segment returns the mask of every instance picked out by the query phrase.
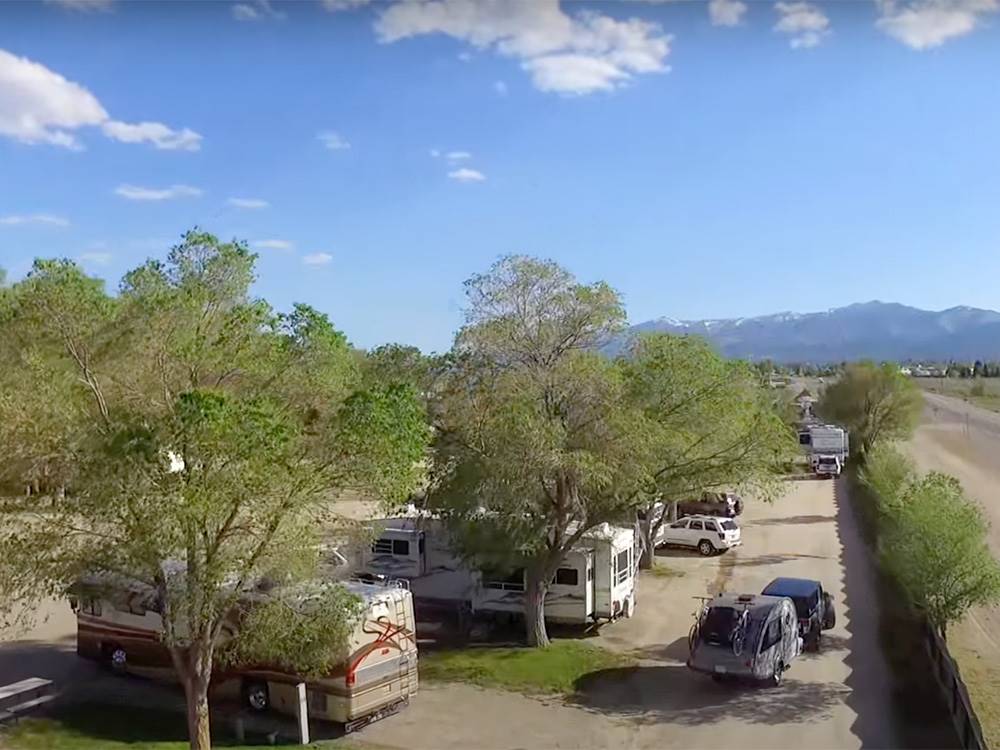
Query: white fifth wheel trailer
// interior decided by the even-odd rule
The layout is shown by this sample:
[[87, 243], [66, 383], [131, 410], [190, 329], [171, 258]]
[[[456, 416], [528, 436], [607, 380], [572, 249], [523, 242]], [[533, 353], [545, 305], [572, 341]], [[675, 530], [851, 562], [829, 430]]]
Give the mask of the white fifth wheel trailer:
[[[442, 523], [434, 518], [398, 517], [377, 521], [378, 537], [360, 552], [360, 568], [366, 574], [407, 580], [417, 605], [451, 608], [465, 607], [474, 614], [506, 613], [521, 614], [524, 608], [525, 576], [523, 568], [500, 574], [475, 569], [464, 563], [452, 549], [447, 532]], [[546, 620], [556, 623], [583, 624], [631, 616], [635, 609], [636, 541], [634, 530], [603, 524], [588, 532], [568, 554], [550, 582], [545, 604]]]

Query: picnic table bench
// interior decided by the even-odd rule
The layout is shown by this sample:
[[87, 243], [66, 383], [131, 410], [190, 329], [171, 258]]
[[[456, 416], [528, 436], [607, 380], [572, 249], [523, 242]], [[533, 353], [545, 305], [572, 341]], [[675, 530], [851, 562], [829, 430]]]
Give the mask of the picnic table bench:
[[34, 677], [0, 687], [0, 722], [15, 719], [19, 716], [52, 701], [56, 696], [55, 683], [50, 680]]

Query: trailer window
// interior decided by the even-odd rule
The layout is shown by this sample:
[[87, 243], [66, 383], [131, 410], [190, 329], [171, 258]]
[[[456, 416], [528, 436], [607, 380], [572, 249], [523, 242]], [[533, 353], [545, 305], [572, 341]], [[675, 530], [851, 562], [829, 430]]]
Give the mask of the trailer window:
[[616, 555], [616, 574], [615, 578], [616, 584], [624, 583], [627, 579], [629, 575], [629, 550], [624, 550]]
[[392, 544], [393, 540], [385, 538], [376, 539], [372, 544], [372, 552], [382, 554], [392, 554]]
[[100, 601], [96, 599], [86, 599], [82, 601], [81, 609], [84, 613], [99, 617], [102, 615], [102, 606]]
[[409, 556], [410, 544], [408, 540], [401, 540], [395, 539], [381, 538], [374, 541], [372, 545], [372, 552], [380, 554], [389, 554], [401, 556]]
[[588, 582], [593, 580], [593, 568], [591, 567], [587, 569], [587, 580]]
[[495, 572], [483, 572], [483, 586], [484, 588], [508, 591], [525, 591], [524, 578], [524, 569], [520, 568], [513, 571], [507, 575], [499, 574]]
[[392, 547], [392, 554], [396, 555], [405, 556], [409, 555], [410, 544], [408, 540], [393, 540]]
[[780, 618], [776, 618], [768, 623], [765, 629], [760, 650], [762, 652], [770, 648], [776, 644], [781, 640], [781, 625]]
[[578, 570], [571, 568], [558, 568], [553, 581], [554, 584], [574, 587], [578, 585]]
[[811, 445], [811, 437], [810, 433], [806, 432], [807, 433], [799, 433], [799, 445]]

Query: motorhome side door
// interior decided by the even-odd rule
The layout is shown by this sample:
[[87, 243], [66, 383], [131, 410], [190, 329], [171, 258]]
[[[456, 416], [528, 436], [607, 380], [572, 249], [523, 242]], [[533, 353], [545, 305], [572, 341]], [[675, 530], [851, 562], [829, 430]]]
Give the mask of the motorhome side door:
[[586, 598], [585, 611], [588, 617], [593, 617], [596, 611], [596, 584], [595, 555], [593, 550], [587, 550], [585, 558], [585, 596]]

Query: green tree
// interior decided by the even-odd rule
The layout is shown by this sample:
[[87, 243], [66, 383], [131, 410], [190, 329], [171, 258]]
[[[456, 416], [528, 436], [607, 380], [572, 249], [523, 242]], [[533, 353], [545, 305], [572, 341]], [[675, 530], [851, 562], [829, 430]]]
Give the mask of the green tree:
[[1000, 566], [990, 553], [986, 540], [987, 524], [979, 507], [965, 496], [958, 481], [947, 475], [932, 473], [922, 478], [913, 480], [904, 488], [881, 537], [880, 550], [885, 567], [906, 592], [914, 605], [924, 612], [930, 621], [944, 632], [949, 624], [961, 618], [971, 606], [995, 604], [1000, 598]]
[[919, 388], [894, 365], [888, 364], [879, 366], [869, 362], [849, 364], [842, 375], [825, 389], [817, 410], [827, 419], [849, 429], [854, 443], [861, 451], [862, 457], [866, 456], [879, 441], [906, 438], [911, 434], [920, 416], [923, 406], [923, 399]]
[[[323, 315], [303, 305], [281, 316], [250, 294], [255, 256], [241, 243], [221, 243], [210, 234], [193, 230], [162, 262], [152, 260], [126, 275], [118, 299], [108, 298], [72, 264], [41, 262], [24, 282], [14, 285], [0, 337], [18, 356], [15, 367], [23, 383], [49, 376], [62, 381], [82, 412], [69, 429], [73, 468], [67, 501], [48, 507], [9, 504], [0, 540], [0, 585], [8, 585], [8, 601], [59, 591], [81, 575], [107, 574], [148, 586], [163, 620], [163, 638], [186, 694], [191, 748], [210, 747], [208, 687], [219, 650], [226, 661], [264, 660], [308, 673], [322, 672], [343, 645], [334, 640], [348, 631], [356, 606], [343, 591], [328, 587], [311, 598], [330, 606], [287, 607], [258, 588], [263, 579], [282, 581], [281, 592], [292, 591], [315, 572], [333, 491], [346, 488], [373, 490], [392, 500], [404, 497], [418, 484], [428, 433], [417, 394], [406, 385], [363, 388], [356, 357], [343, 337]], [[226, 634], [249, 596], [257, 602], [246, 615], [256, 627]], [[44, 424], [56, 423], [61, 404], [38, 403]], [[36, 444], [41, 451], [53, 438], [42, 434]], [[23, 363], [32, 358], [39, 364], [33, 371]], [[334, 639], [322, 645], [312, 640], [320, 636]]]
[[597, 353], [597, 347], [623, 324], [624, 314], [618, 294], [604, 283], [582, 285], [555, 263], [513, 255], [500, 260], [487, 272], [465, 282], [470, 305], [455, 344], [455, 360], [442, 391], [436, 448], [436, 480], [428, 502], [446, 518], [467, 555], [484, 568], [526, 569], [525, 616], [528, 643], [539, 647], [549, 644], [544, 618], [544, 600], [551, 578], [568, 551], [594, 526], [628, 516], [648, 449], [642, 430], [633, 429], [635, 410], [628, 408], [622, 371], [615, 363]]
[[[760, 385], [753, 367], [742, 361], [728, 361], [719, 356], [703, 338], [657, 334], [639, 338], [628, 358], [619, 362], [626, 379], [626, 401], [639, 412], [634, 429], [640, 430], [653, 454], [647, 468], [648, 479], [636, 490], [643, 510], [639, 525], [645, 546], [640, 565], [645, 568], [652, 567], [653, 541], [661, 525], [673, 516], [677, 500], [709, 490], [734, 489], [753, 492], [759, 499], [770, 500], [780, 492], [787, 462], [797, 454], [797, 437], [784, 422], [772, 389]], [[669, 512], [655, 513], [656, 504], [663, 502]]]

